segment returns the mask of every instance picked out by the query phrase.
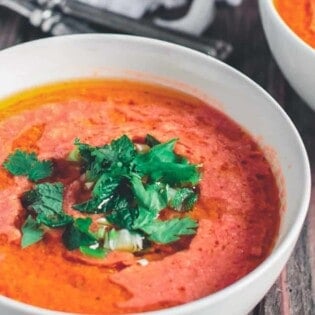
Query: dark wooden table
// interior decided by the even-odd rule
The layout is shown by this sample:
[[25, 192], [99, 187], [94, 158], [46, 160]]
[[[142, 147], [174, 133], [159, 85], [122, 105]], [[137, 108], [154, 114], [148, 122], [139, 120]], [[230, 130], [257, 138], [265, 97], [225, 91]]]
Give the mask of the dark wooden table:
[[[215, 21], [204, 34], [205, 37], [219, 37], [232, 43], [236, 50], [227, 63], [244, 73], [255, 81], [271, 94], [280, 104], [291, 118], [301, 134], [308, 152], [312, 168], [312, 178], [315, 179], [315, 114], [297, 95], [287, 83], [274, 60], [269, 49], [263, 32], [258, 10], [257, 0], [243, 0], [243, 5], [234, 8], [221, 4], [218, 7]], [[310, 210], [301, 235], [292, 255], [281, 275], [277, 281], [257, 307], [252, 311], [251, 315], [265, 314], [270, 315], [315, 315], [315, 298], [315, 184], [312, 188], [312, 198]], [[0, 50], [22, 42], [47, 36], [29, 25], [27, 20], [5, 9], [0, 7]]]

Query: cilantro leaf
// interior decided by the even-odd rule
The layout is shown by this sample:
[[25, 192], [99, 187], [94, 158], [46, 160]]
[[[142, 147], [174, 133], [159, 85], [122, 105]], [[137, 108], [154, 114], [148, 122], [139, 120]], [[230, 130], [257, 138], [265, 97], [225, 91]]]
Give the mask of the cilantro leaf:
[[185, 158], [178, 155], [174, 152], [174, 147], [177, 140], [173, 139], [165, 143], [158, 144], [151, 148], [151, 150], [146, 153], [137, 155], [133, 162], [135, 171], [145, 176], [149, 176], [152, 181], [160, 181], [166, 183], [179, 185], [188, 184], [196, 185], [200, 179], [200, 174], [197, 165], [189, 164]]
[[117, 196], [111, 200], [111, 208], [113, 209], [111, 213], [106, 216], [106, 219], [112, 224], [113, 224], [119, 228], [124, 228], [130, 230], [132, 230], [132, 226], [134, 221], [138, 215], [138, 213], [137, 209], [132, 207], [130, 203], [126, 197], [118, 196]]
[[146, 144], [150, 147], [152, 147], [161, 143], [161, 142], [156, 139], [156, 138], [149, 134], [147, 134], [145, 138], [145, 144]]
[[80, 246], [79, 249], [81, 253], [87, 256], [90, 256], [94, 258], [101, 259], [105, 258], [110, 251], [108, 249], [97, 247], [99, 248], [92, 248], [88, 246]]
[[100, 175], [105, 172], [111, 168], [122, 167], [130, 164], [136, 154], [135, 146], [131, 140], [125, 135], [113, 141], [109, 144], [102, 146], [98, 147], [94, 147], [87, 144], [82, 143], [77, 139], [75, 140], [75, 144], [78, 148], [81, 156], [85, 164], [89, 180], [97, 180]]
[[[62, 241], [66, 248], [70, 250], [79, 249], [83, 254], [97, 258], [102, 258], [106, 256], [109, 250], [117, 249], [135, 252], [142, 250], [144, 240], [165, 244], [175, 242], [182, 236], [196, 233], [197, 222], [189, 217], [177, 218], [162, 221], [158, 219], [160, 211], [168, 207], [180, 212], [191, 210], [198, 197], [194, 186], [201, 180], [198, 166], [190, 163], [186, 158], [175, 153], [174, 149], [177, 139], [162, 143], [148, 133], [145, 138], [146, 150], [136, 150], [136, 145], [125, 135], [102, 146], [94, 146], [75, 140], [75, 149], [68, 155], [68, 160], [79, 164], [85, 173], [85, 177], [89, 184], [85, 186], [91, 189], [91, 198], [83, 203], [73, 205], [74, 209], [86, 213], [103, 213], [104, 217], [102, 222], [103, 226], [99, 228], [97, 234], [90, 231], [92, 221], [90, 217], [74, 219], [63, 211], [63, 185], [59, 183], [44, 183], [36, 185], [33, 189], [23, 194], [22, 203], [30, 213], [22, 228], [22, 246], [26, 247], [38, 241], [44, 236], [40, 224], [53, 228], [65, 227], [62, 236]], [[4, 162], [4, 167], [15, 175], [25, 175], [31, 180], [36, 181], [51, 175], [52, 171], [52, 163], [48, 161], [39, 161], [34, 153], [28, 153], [18, 150]]]
[[144, 154], [138, 155], [135, 160], [135, 164], [146, 163], [155, 161], [166, 162], [176, 162], [177, 160], [177, 156], [174, 152], [174, 149], [177, 139], [173, 139], [167, 142], [158, 144], [152, 147], [151, 150]]
[[99, 198], [92, 198], [82, 203], [73, 205], [72, 208], [81, 212], [86, 213], [93, 214], [106, 212], [102, 209], [104, 209], [104, 203], [102, 206], [102, 200]]
[[68, 224], [65, 230], [62, 235], [62, 239], [65, 246], [68, 250], [73, 250], [78, 248], [82, 246], [88, 246], [92, 245], [97, 244], [97, 240], [95, 236], [89, 231], [89, 228], [92, 223], [92, 219], [89, 217], [85, 218], [78, 218], [74, 221], [72, 223]]
[[34, 219], [33, 219], [31, 215], [29, 215], [21, 228], [22, 232], [21, 247], [25, 248], [39, 241], [43, 238], [44, 232], [40, 227], [40, 224]]
[[197, 193], [191, 188], [177, 188], [175, 189], [168, 186], [167, 187], [168, 203], [170, 207], [177, 211], [188, 211], [192, 209], [194, 205], [197, 201], [198, 197]]
[[94, 156], [92, 156], [92, 153], [96, 150], [98, 150], [98, 147], [95, 147], [88, 144], [83, 143], [77, 138], [74, 143], [75, 147], [77, 148], [73, 150], [79, 152], [79, 157], [77, 152], [76, 154], [76, 158], [79, 162], [80, 159], [83, 163], [87, 172], [87, 179], [90, 181], [94, 181], [101, 173], [102, 169], [102, 165], [96, 161]]
[[111, 150], [115, 153], [115, 157], [116, 161], [120, 161], [124, 164], [128, 164], [132, 161], [136, 154], [136, 150], [134, 145], [132, 141], [130, 140], [128, 136], [124, 135], [117, 139], [118, 140], [113, 140], [110, 145]]
[[92, 194], [92, 195], [101, 199], [106, 199], [113, 195], [113, 194], [120, 184], [122, 179], [120, 176], [116, 176], [112, 177], [112, 175], [105, 173], [98, 179], [93, 189]]
[[157, 219], [157, 213], [156, 213], [150, 209], [143, 208], [139, 208], [139, 215], [135, 220], [133, 225], [133, 229], [142, 231], [148, 235], [148, 239], [154, 242], [165, 244], [171, 243], [179, 240], [180, 236], [187, 235], [191, 235], [196, 233], [196, 229], [198, 225], [196, 221], [188, 217], [180, 218], [176, 218], [164, 221]]
[[81, 212], [88, 213], [105, 213], [110, 210], [111, 205], [110, 200], [115, 196], [115, 192], [121, 183], [122, 178], [116, 177], [110, 177], [106, 172], [98, 179], [93, 189], [92, 194], [92, 198], [80, 204], [76, 204], [71, 207]]
[[137, 217], [134, 221], [132, 228], [136, 230], [141, 230], [145, 231], [147, 227], [149, 227], [152, 223], [157, 217], [158, 216], [158, 212], [151, 211], [151, 209], [144, 208], [140, 207], [138, 210], [138, 212], [139, 212]]
[[[72, 206], [78, 211], [90, 213], [105, 213], [109, 223], [117, 227], [130, 230], [139, 229], [147, 233], [150, 226], [154, 226], [160, 211], [169, 206], [178, 211], [186, 211], [191, 209], [197, 199], [195, 192], [187, 187], [181, 188], [180, 185], [196, 184], [200, 178], [198, 167], [188, 162], [186, 158], [178, 155], [174, 152], [174, 147], [177, 140], [173, 139], [165, 143], [161, 143], [152, 136], [147, 134], [145, 141], [150, 144], [151, 148], [147, 153], [136, 153], [134, 145], [128, 137], [125, 135], [102, 147], [93, 147], [81, 143], [83, 152], [89, 159], [87, 169], [93, 173], [96, 182], [92, 192], [92, 198], [84, 203]], [[176, 221], [176, 228], [179, 229], [180, 223]], [[163, 226], [171, 226], [170, 223], [163, 223]], [[180, 186], [172, 188], [168, 185]], [[146, 176], [150, 179], [147, 183]], [[174, 222], [172, 226], [175, 230]]]
[[35, 182], [42, 179], [49, 177], [52, 173], [52, 162], [48, 160], [39, 161], [35, 153], [30, 153], [20, 150], [16, 150], [14, 153], [10, 154], [6, 160], [3, 164], [3, 167], [7, 170], [13, 175], [18, 176], [27, 176], [30, 180]]
[[22, 202], [25, 207], [30, 210], [34, 211], [37, 215], [36, 219], [38, 223], [41, 223], [49, 227], [55, 228], [64, 226], [72, 221], [72, 217], [64, 213], [63, 208], [63, 185], [60, 183], [44, 183], [36, 185], [34, 189], [27, 192], [22, 196]]
[[141, 230], [143, 230], [148, 236], [149, 240], [157, 243], [166, 244], [174, 242], [179, 240], [180, 236], [187, 235], [192, 235], [196, 233], [197, 223], [196, 221], [188, 217], [182, 218], [176, 218], [164, 221], [158, 220], [153, 221], [148, 224], [141, 226]]
[[46, 212], [39, 213], [37, 217], [37, 221], [51, 228], [57, 228], [66, 226], [69, 222], [72, 222], [72, 217], [63, 213], [50, 212], [44, 211]]
[[180, 185], [184, 185], [188, 184], [195, 185], [199, 182], [200, 178], [200, 174], [199, 173], [196, 165], [188, 164], [169, 163], [165, 163], [157, 161], [154, 162], [140, 165], [137, 169], [142, 172], [146, 175], [150, 176], [152, 181], [159, 181], [173, 185], [179, 184]]
[[31, 181], [36, 182], [40, 180], [44, 179], [48, 177], [52, 174], [52, 162], [50, 161], [43, 161], [38, 163], [29, 169], [28, 177]]
[[167, 206], [167, 197], [166, 193], [165, 186], [160, 184], [161, 183], [156, 183], [149, 185], [144, 186], [139, 176], [133, 175], [130, 180], [131, 182], [132, 188], [139, 205], [145, 208], [147, 208], [154, 212], [157, 212], [163, 209]]

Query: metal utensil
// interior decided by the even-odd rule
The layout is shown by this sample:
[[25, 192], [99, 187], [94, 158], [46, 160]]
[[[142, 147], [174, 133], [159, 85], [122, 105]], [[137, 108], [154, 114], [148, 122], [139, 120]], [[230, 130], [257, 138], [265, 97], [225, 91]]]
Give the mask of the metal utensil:
[[76, 33], [92, 33], [96, 31], [91, 28], [85, 23], [83, 23], [71, 17], [65, 16], [50, 9], [46, 8], [42, 8], [36, 5], [32, 1], [26, 0], [21, 1], [19, 0], [0, 0], [0, 6], [3, 6], [29, 19], [30, 22], [33, 26], [41, 28], [42, 31], [46, 33], [50, 33], [55, 36], [62, 35], [66, 35]]
[[63, 13], [82, 19], [86, 21], [98, 24], [120, 32], [158, 39], [164, 40], [191, 48], [202, 52], [213, 57], [223, 60], [227, 59], [233, 51], [232, 46], [228, 43], [222, 40], [210, 39], [199, 39], [195, 37], [187, 35], [182, 35], [176, 32], [155, 26], [151, 23], [141, 20], [136, 20], [95, 7], [76, 0], [37, 0], [41, 3], [44, 3], [59, 7]]
[[34, 4], [31, 0], [0, 0], [0, 6], [4, 6], [28, 18], [31, 24], [42, 29], [45, 32], [49, 32], [53, 35], [61, 35], [77, 33], [93, 33], [96, 31], [81, 20], [88, 22], [104, 26], [113, 30], [120, 32], [159, 39], [175, 43], [194, 49], [221, 60], [227, 59], [231, 54], [233, 49], [231, 45], [223, 40], [207, 39], [198, 39], [192, 36], [184, 35], [158, 27], [144, 21], [136, 20], [101, 9], [86, 4], [75, 0], [37, 0], [38, 5]]

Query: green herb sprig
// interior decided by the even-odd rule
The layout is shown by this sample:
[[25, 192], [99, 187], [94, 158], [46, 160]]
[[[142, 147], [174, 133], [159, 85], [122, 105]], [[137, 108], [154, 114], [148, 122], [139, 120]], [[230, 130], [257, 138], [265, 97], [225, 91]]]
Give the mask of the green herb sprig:
[[[128, 136], [124, 135], [102, 146], [92, 146], [77, 139], [74, 141], [75, 148], [68, 156], [68, 161], [78, 163], [85, 175], [86, 187], [91, 187], [91, 197], [83, 203], [73, 205], [74, 209], [85, 214], [85, 218], [74, 218], [66, 214], [63, 209], [63, 192], [64, 188], [62, 183], [42, 182], [23, 194], [22, 203], [28, 212], [28, 216], [22, 227], [22, 248], [27, 247], [41, 240], [44, 234], [44, 228], [63, 228], [62, 242], [68, 250], [79, 249], [83, 254], [99, 258], [105, 257], [107, 253], [113, 250], [141, 251], [145, 244], [155, 243], [166, 244], [178, 241], [182, 236], [195, 234], [198, 223], [188, 215], [183, 213], [192, 210], [198, 198], [196, 187], [201, 179], [200, 167], [189, 162], [186, 158], [176, 154], [174, 150], [177, 139], [172, 139], [166, 142], [162, 143], [150, 135], [145, 136], [144, 144], [135, 144]], [[3, 165], [12, 175], [21, 176], [26, 176], [32, 181], [42, 180], [52, 175], [52, 161], [39, 161], [35, 153], [29, 153], [17, 150], [9, 156]], [[166, 208], [174, 210], [179, 215], [167, 220], [160, 220], [160, 213]], [[94, 223], [93, 231], [91, 214], [102, 214], [103, 218]]]
[[36, 182], [42, 179], [49, 177], [52, 173], [52, 162], [48, 160], [40, 161], [37, 157], [35, 153], [29, 153], [25, 151], [20, 150], [16, 150], [13, 154], [9, 155], [5, 162], [3, 163], [3, 167], [7, 170], [13, 175], [18, 176], [27, 176], [29, 180]]

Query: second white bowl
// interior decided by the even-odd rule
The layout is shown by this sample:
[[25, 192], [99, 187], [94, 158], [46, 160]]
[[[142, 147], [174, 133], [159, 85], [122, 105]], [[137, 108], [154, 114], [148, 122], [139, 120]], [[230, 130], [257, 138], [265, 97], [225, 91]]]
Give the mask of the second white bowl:
[[265, 33], [271, 50], [277, 62], [285, 77], [300, 96], [302, 98], [307, 102], [309, 106], [315, 110], [315, 75], [315, 50], [296, 35], [283, 20], [276, 9], [273, 0], [259, 0], [259, 7]]

